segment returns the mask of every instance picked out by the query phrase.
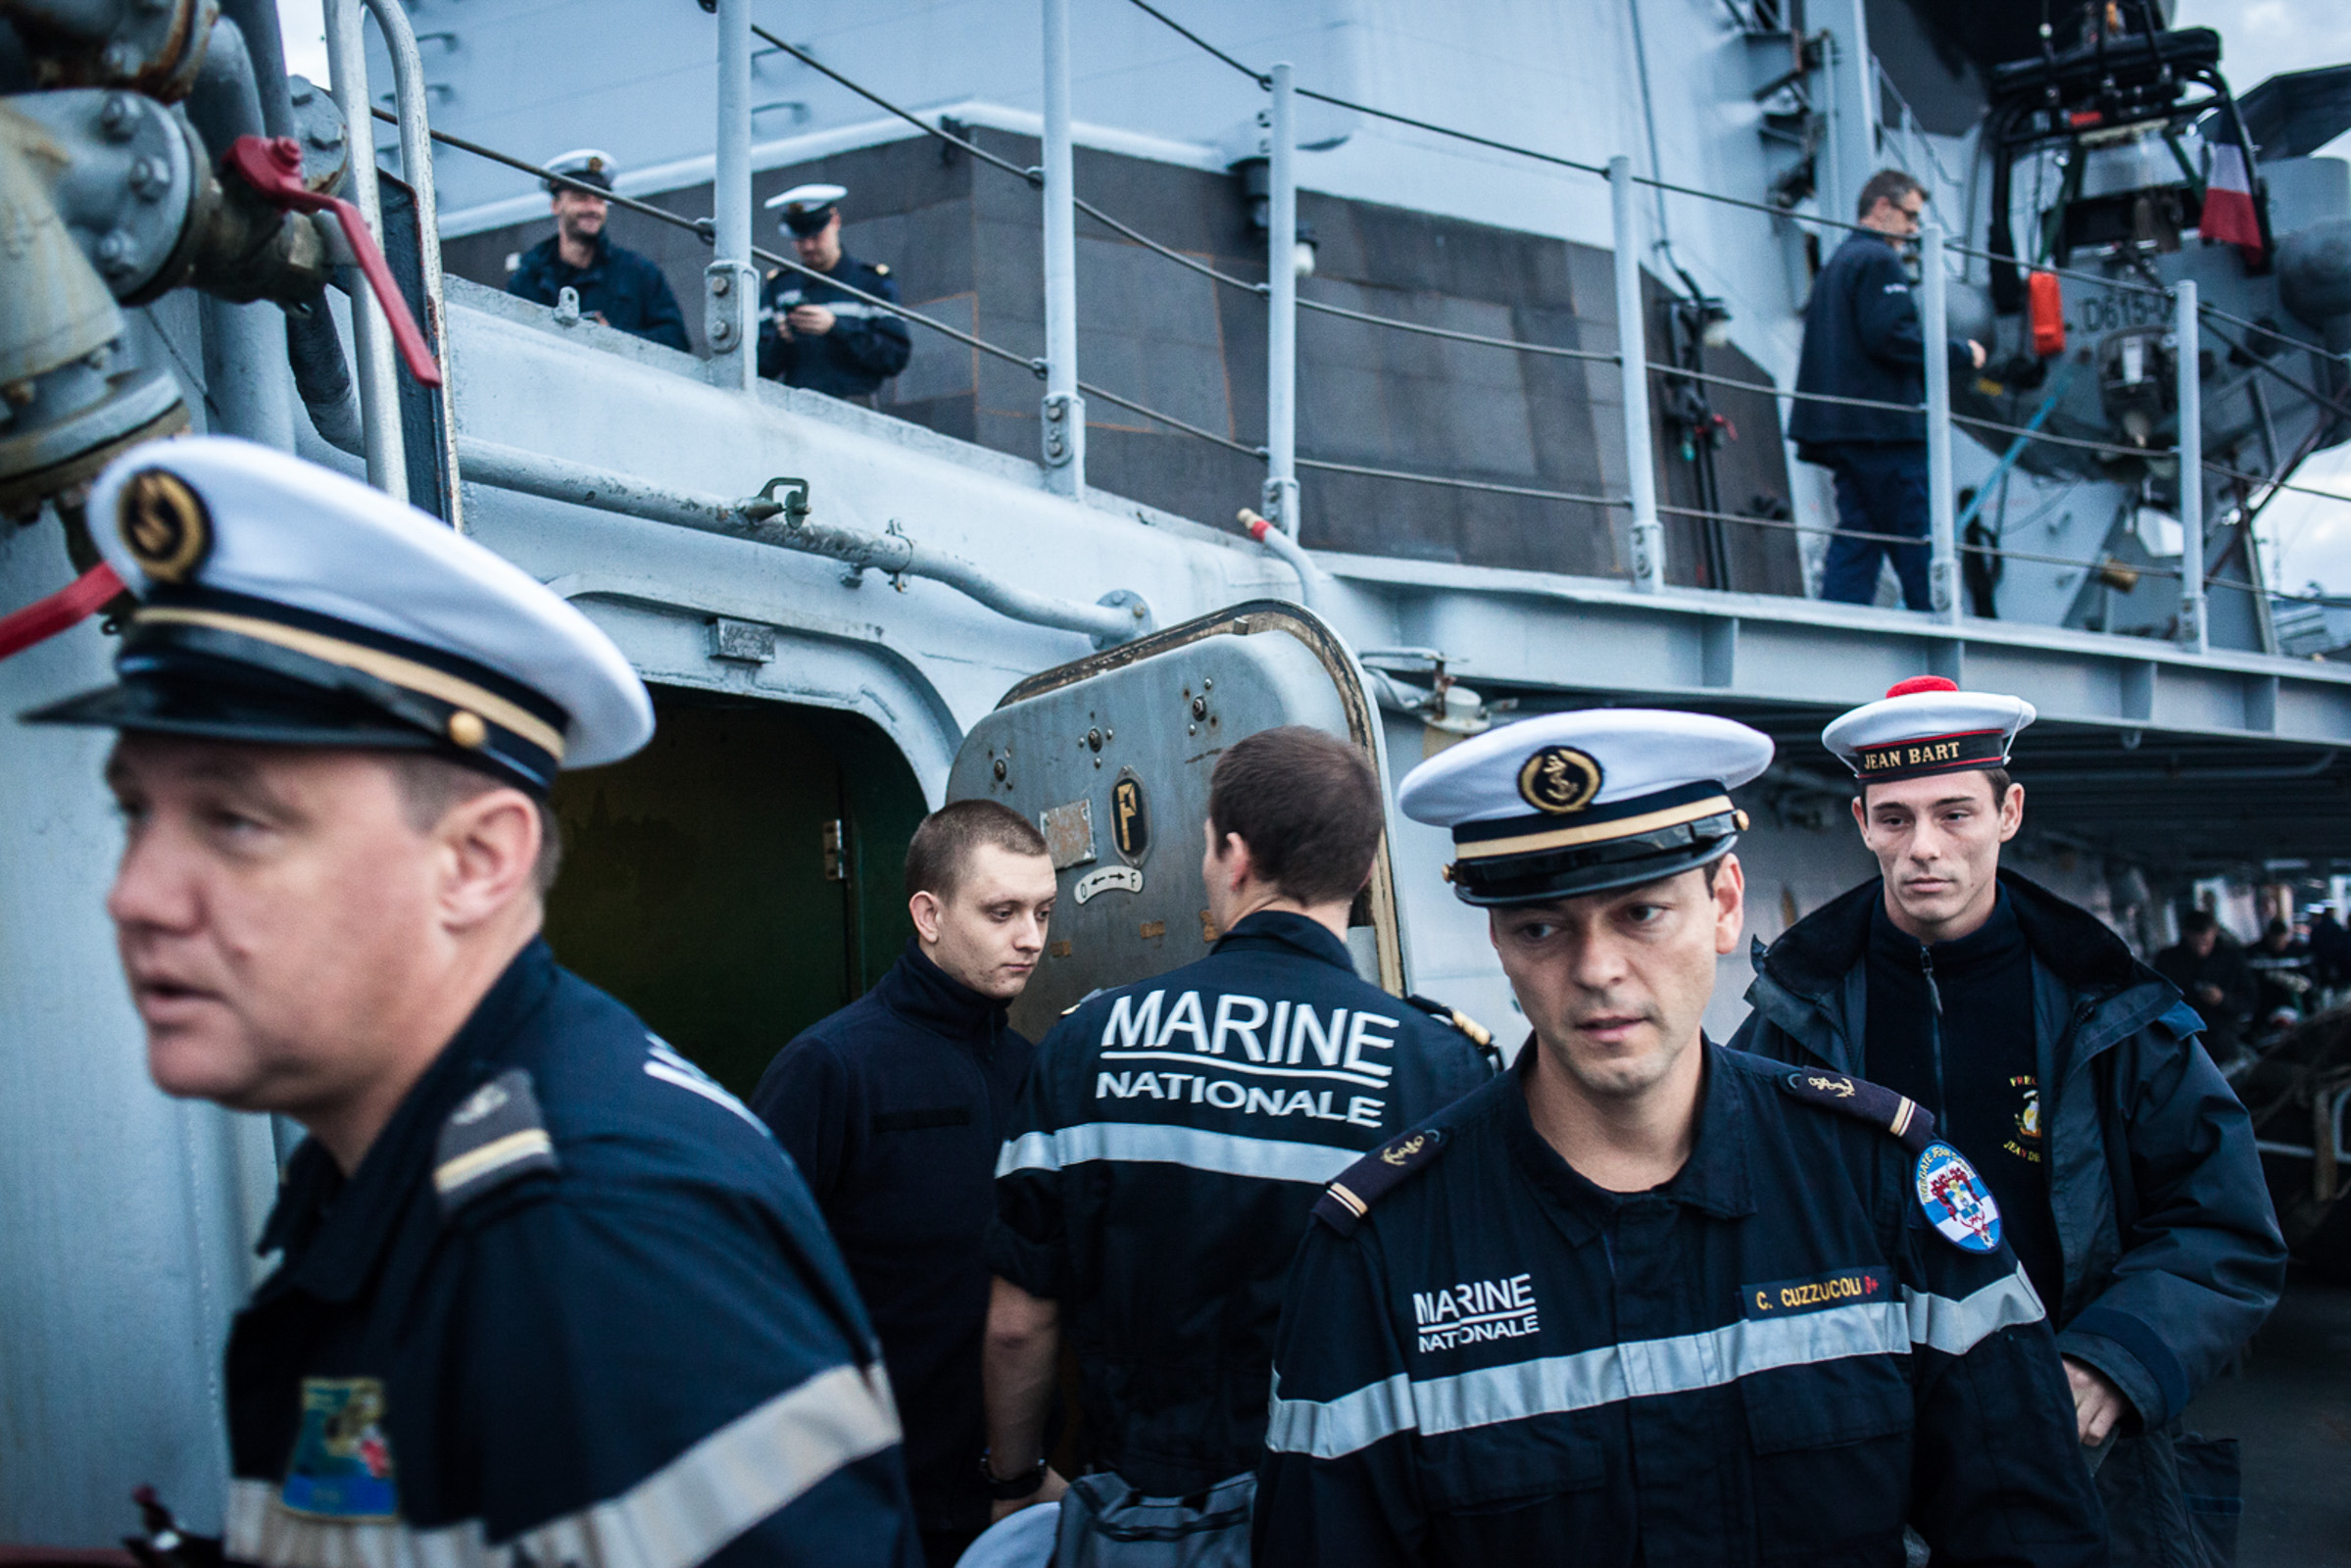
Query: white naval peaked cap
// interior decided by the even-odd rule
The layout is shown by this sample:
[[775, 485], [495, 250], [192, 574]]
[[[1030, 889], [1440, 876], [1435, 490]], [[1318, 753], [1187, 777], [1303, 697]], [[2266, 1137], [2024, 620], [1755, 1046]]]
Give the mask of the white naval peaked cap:
[[1500, 727], [1451, 748], [1412, 769], [1398, 790], [1398, 807], [1415, 820], [1452, 829], [1457, 858], [1446, 873], [1460, 899], [1478, 905], [1543, 902], [1648, 882], [1708, 863], [1728, 851], [1746, 822], [1727, 792], [1753, 780], [1769, 765], [1775, 749], [1767, 735], [1726, 718], [1676, 710], [1597, 709], [1543, 715]]
[[780, 225], [786, 231], [802, 238], [820, 232], [829, 220], [835, 205], [849, 194], [844, 186], [828, 183], [807, 183], [789, 189], [765, 202], [764, 207], [771, 211], [780, 210]]
[[2015, 735], [2036, 719], [2036, 710], [2029, 701], [2003, 694], [1962, 691], [1946, 677], [1919, 676], [1898, 682], [1880, 700], [1856, 708], [1836, 718], [1822, 731], [1822, 742], [1862, 780], [1886, 782], [1929, 775], [2007, 766]]
[[848, 193], [846, 186], [828, 183], [806, 183], [787, 190], [767, 200], [763, 205], [768, 211], [798, 207], [812, 210], [832, 205], [845, 198]]
[[221, 436], [144, 443], [116, 460], [99, 478], [89, 503], [90, 535], [138, 601], [115, 662], [120, 684], [25, 715], [29, 721], [95, 725], [273, 743], [436, 751], [544, 794], [558, 769], [611, 763], [639, 750], [653, 734], [654, 716], [644, 685], [615, 645], [581, 612], [514, 564], [380, 490], [264, 446]]
[[585, 183], [598, 184], [609, 191], [617, 172], [617, 163], [609, 153], [597, 148], [579, 148], [562, 154], [550, 160], [544, 167], [553, 172], [568, 175]]

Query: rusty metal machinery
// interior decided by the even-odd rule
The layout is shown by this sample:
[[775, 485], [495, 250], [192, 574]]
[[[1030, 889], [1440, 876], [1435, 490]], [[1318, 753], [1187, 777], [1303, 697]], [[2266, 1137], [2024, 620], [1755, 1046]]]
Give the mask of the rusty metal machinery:
[[72, 510], [94, 473], [125, 446], [186, 427], [190, 417], [177, 384], [163, 368], [126, 368], [122, 306], [143, 306], [184, 287], [233, 306], [269, 301], [287, 313], [289, 371], [323, 437], [342, 447], [356, 444], [348, 368], [323, 300], [339, 270], [356, 268], [382, 300], [413, 372], [429, 385], [439, 378], [365, 225], [331, 194], [346, 172], [349, 151], [341, 115], [324, 95], [281, 76], [273, 34], [254, 51], [232, 13], [246, 9], [253, 26], [274, 30], [272, 8], [196, 0], [0, 0], [0, 84], [24, 89], [0, 98], [0, 207], [12, 228], [0, 290], [0, 514], [27, 522], [51, 500]]

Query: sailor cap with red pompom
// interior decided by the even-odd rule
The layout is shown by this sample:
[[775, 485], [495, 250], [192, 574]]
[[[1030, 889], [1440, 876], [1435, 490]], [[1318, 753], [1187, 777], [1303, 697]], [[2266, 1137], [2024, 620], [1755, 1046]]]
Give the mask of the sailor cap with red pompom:
[[1944, 773], [2006, 767], [2015, 735], [2037, 717], [2032, 703], [2004, 694], [1961, 691], [1951, 679], [1925, 675], [1898, 682], [1880, 700], [1846, 711], [1824, 729], [1821, 740], [1864, 782], [1886, 782]]

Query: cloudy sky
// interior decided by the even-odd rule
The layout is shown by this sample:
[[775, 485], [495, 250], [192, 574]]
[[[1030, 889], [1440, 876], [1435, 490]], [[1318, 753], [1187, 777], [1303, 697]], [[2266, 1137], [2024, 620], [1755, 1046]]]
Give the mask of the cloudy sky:
[[[2224, 38], [2223, 68], [2234, 88], [2241, 92], [2281, 72], [2351, 62], [2351, 0], [2177, 0], [2176, 25], [2213, 26]], [[2351, 595], [2351, 442], [2305, 463], [2295, 482], [2344, 498], [2336, 500], [2286, 492], [2268, 506], [2262, 521], [2264, 553], [2273, 585], [2296, 593], [2314, 581], [2332, 594]], [[279, 0], [289, 69], [322, 82], [326, 76], [320, 0]], [[2351, 157], [2351, 134], [2323, 149], [2327, 156]]]

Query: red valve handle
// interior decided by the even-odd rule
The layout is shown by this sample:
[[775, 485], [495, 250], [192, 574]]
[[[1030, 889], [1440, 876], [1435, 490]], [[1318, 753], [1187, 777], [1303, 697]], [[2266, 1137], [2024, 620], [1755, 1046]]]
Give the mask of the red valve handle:
[[401, 355], [415, 380], [428, 387], [441, 387], [442, 375], [361, 213], [349, 203], [309, 189], [303, 182], [301, 146], [290, 138], [270, 138], [249, 135], [237, 138], [229, 147], [223, 164], [278, 209], [305, 212], [331, 211], [338, 220], [351, 248], [387, 318]]
[[0, 618], [0, 661], [73, 626], [123, 590], [123, 584], [110, 565], [102, 562], [66, 587]]

